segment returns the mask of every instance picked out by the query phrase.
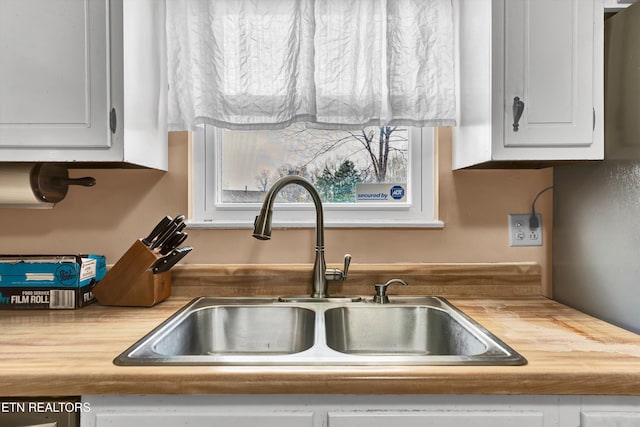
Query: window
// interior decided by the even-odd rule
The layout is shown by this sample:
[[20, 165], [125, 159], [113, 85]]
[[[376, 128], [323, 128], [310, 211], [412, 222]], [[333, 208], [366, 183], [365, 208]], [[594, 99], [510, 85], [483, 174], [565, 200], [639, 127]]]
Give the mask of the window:
[[[386, 161], [375, 163], [381, 128], [372, 127], [359, 131], [313, 129], [297, 124], [282, 130], [256, 131], [230, 131], [206, 125], [193, 134], [192, 173], [192, 214], [189, 222], [191, 227], [224, 228], [251, 228], [265, 193], [278, 177], [291, 174], [302, 175], [314, 183], [323, 200], [326, 227], [442, 227], [443, 223], [437, 220], [435, 147], [433, 128], [382, 128], [382, 139], [390, 142]], [[283, 189], [274, 209], [273, 227], [313, 227], [315, 223], [314, 208], [304, 189], [296, 186], [288, 186]], [[370, 154], [366, 148], [367, 140], [375, 147]]]

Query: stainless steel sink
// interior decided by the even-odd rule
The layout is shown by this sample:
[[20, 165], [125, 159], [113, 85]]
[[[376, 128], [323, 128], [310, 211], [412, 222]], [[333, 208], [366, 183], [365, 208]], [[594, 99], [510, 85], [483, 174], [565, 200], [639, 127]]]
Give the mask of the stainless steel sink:
[[315, 312], [306, 308], [267, 305], [269, 306], [225, 306], [203, 307], [191, 312], [173, 328], [156, 341], [152, 348], [155, 353], [166, 356], [211, 355], [292, 354], [309, 349], [314, 343], [314, 332]]
[[113, 362], [118, 365], [467, 365], [518, 365], [527, 363], [524, 358], [492, 334], [442, 298], [436, 297], [395, 297], [391, 304], [375, 304], [367, 298], [355, 302], [350, 299], [335, 299], [319, 301], [299, 300], [284, 302], [268, 298], [215, 298], [201, 297], [192, 301], [116, 358]]
[[488, 345], [484, 343], [447, 312], [430, 306], [387, 307], [367, 306], [369, 307], [340, 307], [325, 311], [326, 335], [327, 346], [342, 353], [362, 355], [440, 355], [471, 356], [483, 354], [488, 351]]

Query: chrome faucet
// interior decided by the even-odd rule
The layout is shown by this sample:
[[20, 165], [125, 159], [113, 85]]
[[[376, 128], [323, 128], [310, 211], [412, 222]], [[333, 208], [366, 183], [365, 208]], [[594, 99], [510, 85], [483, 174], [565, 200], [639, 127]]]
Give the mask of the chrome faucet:
[[271, 236], [272, 210], [276, 196], [281, 189], [286, 186], [292, 184], [298, 184], [307, 190], [313, 199], [316, 211], [316, 236], [315, 259], [313, 270], [313, 277], [311, 298], [328, 298], [328, 280], [342, 281], [346, 280], [349, 266], [351, 259], [351, 255], [347, 254], [344, 259], [344, 270], [334, 269], [327, 269], [324, 257], [324, 220], [322, 203], [319, 195], [313, 184], [304, 178], [299, 176], [291, 175], [282, 178], [275, 182], [266, 195], [260, 213], [255, 219], [253, 237], [262, 240], [269, 240]]

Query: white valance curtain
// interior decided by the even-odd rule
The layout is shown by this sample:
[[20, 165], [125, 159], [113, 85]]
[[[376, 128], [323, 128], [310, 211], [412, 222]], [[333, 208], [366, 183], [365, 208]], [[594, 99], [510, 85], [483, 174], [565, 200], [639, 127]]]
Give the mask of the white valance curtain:
[[454, 124], [455, 112], [453, 45], [453, 18], [451, 0], [168, 0], [167, 5], [167, 28], [169, 95], [169, 120], [171, 130], [192, 129], [198, 124], [208, 124], [231, 129], [268, 129], [283, 128], [294, 122], [314, 123], [321, 127], [351, 128], [375, 125], [441, 126]]

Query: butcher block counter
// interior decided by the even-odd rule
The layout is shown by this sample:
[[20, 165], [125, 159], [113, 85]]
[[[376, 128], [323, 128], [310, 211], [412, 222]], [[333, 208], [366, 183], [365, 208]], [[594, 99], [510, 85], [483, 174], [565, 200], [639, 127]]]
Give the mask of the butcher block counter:
[[404, 294], [441, 295], [497, 336], [527, 359], [528, 364], [521, 366], [274, 366], [121, 367], [111, 363], [115, 357], [195, 297], [201, 295], [231, 296], [299, 293], [300, 278], [308, 278], [308, 266], [274, 266], [258, 273], [247, 266], [189, 266], [176, 269], [173, 275], [173, 294], [169, 299], [151, 308], [101, 306], [97, 304], [73, 311], [0, 310], [0, 394], [4, 396], [25, 396], [109, 394], [275, 394], [517, 394], [640, 395], [640, 336], [591, 317], [540, 295], [540, 268], [533, 264], [484, 264], [426, 265], [354, 266], [349, 280], [333, 289], [335, 294], [371, 295], [372, 284], [394, 277], [406, 279], [411, 286], [393, 289]]

